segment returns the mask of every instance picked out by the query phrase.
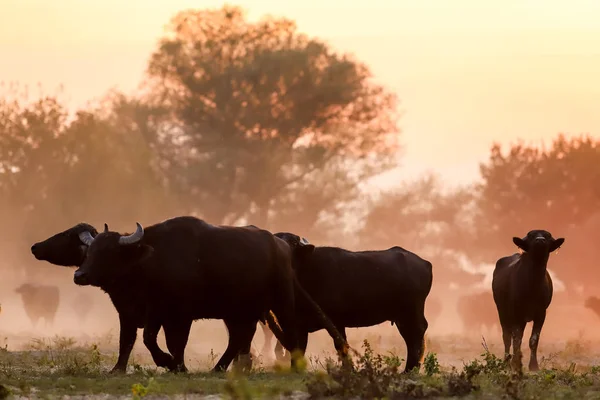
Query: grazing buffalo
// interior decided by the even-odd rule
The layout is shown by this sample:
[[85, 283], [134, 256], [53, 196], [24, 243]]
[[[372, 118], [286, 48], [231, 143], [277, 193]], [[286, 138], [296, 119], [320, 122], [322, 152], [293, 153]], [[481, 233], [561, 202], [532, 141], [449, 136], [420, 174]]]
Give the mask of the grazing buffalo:
[[[413, 253], [398, 247], [394, 247], [387, 250], [354, 252], [334, 247], [316, 247], [293, 233], [282, 232], [274, 234], [288, 243], [293, 251], [293, 266], [301, 285], [318, 304], [345, 338], [345, 328], [373, 326], [388, 321], [395, 323], [407, 346], [407, 360], [405, 371], [419, 368], [424, 349], [424, 335], [428, 325], [424, 314], [425, 302], [432, 285], [432, 264]], [[303, 300], [299, 299], [297, 303], [297, 321], [301, 351], [306, 351], [308, 334], [324, 328], [323, 324], [308, 312]]]
[[15, 289], [15, 292], [21, 295], [22, 302], [27, 315], [35, 329], [39, 321], [43, 318], [46, 327], [53, 325], [55, 316], [59, 305], [59, 289], [55, 286], [37, 285], [29, 283], [25, 283]]
[[167, 346], [174, 360], [163, 360], [157, 357], [162, 355], [149, 348], [156, 365], [173, 363], [176, 370], [185, 370], [184, 355], [192, 322], [200, 318], [223, 319], [229, 332], [229, 344], [213, 371], [224, 371], [238, 354], [248, 356], [258, 320], [265, 320], [272, 310], [283, 333], [280, 337], [288, 350], [298, 349], [295, 309], [295, 293], [312, 307], [311, 316], [327, 327], [330, 334], [337, 339], [336, 345], [347, 346], [346, 342], [316, 304], [308, 298], [299, 286], [292, 269], [290, 247], [267, 231], [254, 227], [214, 226], [194, 217], [185, 216], [170, 219], [143, 229], [139, 223], [135, 232], [129, 236], [110, 231], [105, 223], [105, 231], [94, 237], [90, 235], [83, 240], [89, 246], [85, 260], [74, 276], [74, 282], [79, 285], [90, 285], [102, 287], [116, 283], [138, 288], [139, 299], [147, 308], [144, 330], [144, 343], [155, 343], [159, 328], [163, 326]]
[[591, 310], [595, 314], [599, 317], [600, 317], [600, 298], [593, 296], [589, 296], [585, 301], [585, 307]]
[[465, 333], [480, 333], [482, 327], [492, 330], [491, 329], [498, 325], [497, 312], [492, 293], [488, 291], [479, 293], [466, 295], [459, 298], [457, 304], [457, 311], [462, 321]]
[[514, 357], [513, 364], [516, 369], [521, 371], [522, 367], [521, 345], [525, 327], [527, 323], [533, 321], [533, 326], [529, 346], [531, 351], [529, 369], [533, 371], [538, 370], [537, 351], [541, 330], [546, 317], [546, 311], [551, 302], [553, 293], [552, 281], [547, 269], [547, 265], [550, 254], [559, 248], [565, 242], [564, 238], [554, 239], [550, 233], [544, 230], [532, 230], [523, 238], [513, 237], [513, 242], [523, 252], [500, 258], [497, 262], [493, 273], [492, 290], [500, 321], [505, 349], [505, 358], [510, 359], [510, 346], [512, 341]]

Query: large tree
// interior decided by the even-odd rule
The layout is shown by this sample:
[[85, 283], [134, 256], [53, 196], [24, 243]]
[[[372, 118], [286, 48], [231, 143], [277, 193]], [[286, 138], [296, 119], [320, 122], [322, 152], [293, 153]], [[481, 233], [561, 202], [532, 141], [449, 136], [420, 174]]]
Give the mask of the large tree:
[[410, 182], [406, 182], [392, 190], [384, 192], [373, 201], [366, 216], [360, 235], [361, 248], [385, 249], [394, 246], [400, 246], [416, 253], [431, 261], [434, 266], [434, 279], [440, 287], [451, 283], [460, 284], [471, 284], [483, 278], [475, 269], [466, 271], [460, 263], [469, 253], [470, 243], [475, 231], [474, 222], [475, 198], [472, 187], [444, 188], [438, 177], [434, 175], [427, 175]]
[[107, 98], [104, 104], [69, 115], [66, 108], [56, 97], [47, 96], [33, 102], [20, 98], [4, 99], [0, 101], [0, 211], [2, 219], [0, 234], [3, 244], [9, 244], [3, 252], [3, 259], [11, 257], [10, 266], [18, 268], [32, 260], [28, 250], [33, 242], [82, 221], [98, 224], [104, 222], [121, 224], [126, 229], [132, 229], [136, 220], [149, 222], [160, 216], [169, 215], [169, 199], [164, 189], [165, 181], [157, 165], [158, 159], [151, 139], [157, 136], [152, 130], [153, 111], [133, 100], [116, 95]]
[[256, 22], [249, 22], [240, 8], [226, 6], [220, 9], [183, 11], [172, 19], [167, 32], [151, 59], [148, 70], [148, 100], [170, 111], [171, 120], [165, 123], [168, 139], [180, 148], [170, 156], [169, 164], [175, 171], [180, 191], [189, 201], [189, 208], [216, 222], [242, 221], [268, 227], [289, 226], [290, 219], [299, 218], [303, 229], [309, 230], [338, 210], [341, 203], [354, 196], [357, 184], [391, 166], [398, 144], [396, 97], [373, 81], [369, 69], [349, 56], [335, 53], [325, 43], [300, 33], [293, 21], [268, 17]]
[[589, 136], [567, 137], [559, 135], [547, 149], [526, 146], [521, 143], [513, 145], [504, 153], [498, 144], [493, 147], [488, 161], [480, 166], [483, 181], [480, 187], [478, 230], [471, 255], [493, 262], [502, 255], [515, 251], [511, 237], [525, 235], [530, 229], [545, 229], [557, 236], [567, 237], [560, 257], [556, 257], [551, 263], [561, 278], [573, 284], [593, 281], [597, 275], [596, 261], [600, 255], [594, 242], [593, 235], [589, 235], [598, 224], [598, 211], [600, 207], [600, 141]]

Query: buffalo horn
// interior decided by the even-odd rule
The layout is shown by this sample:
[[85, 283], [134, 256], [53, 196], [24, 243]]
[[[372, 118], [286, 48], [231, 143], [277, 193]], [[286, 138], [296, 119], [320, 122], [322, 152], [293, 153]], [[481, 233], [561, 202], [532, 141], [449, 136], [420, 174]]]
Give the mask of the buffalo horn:
[[141, 240], [144, 234], [144, 230], [142, 226], [138, 223], [136, 222], [137, 227], [136, 231], [132, 234], [127, 236], [121, 236], [119, 239], [119, 244], [124, 245], [132, 244], [136, 243]]
[[80, 237], [81, 242], [87, 246], [90, 246], [94, 239], [90, 232], [88, 231], [84, 231], [79, 234], [79, 239]]

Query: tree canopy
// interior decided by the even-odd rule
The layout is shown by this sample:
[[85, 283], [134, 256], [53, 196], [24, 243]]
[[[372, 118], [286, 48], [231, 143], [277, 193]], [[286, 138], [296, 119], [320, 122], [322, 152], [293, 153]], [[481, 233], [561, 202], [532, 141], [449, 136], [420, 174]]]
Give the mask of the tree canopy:
[[[255, 23], [248, 21], [240, 7], [225, 6], [219, 9], [185, 11], [175, 16], [149, 63], [147, 84], [149, 102], [163, 106], [171, 116], [168, 121], [170, 142], [182, 144], [172, 160], [181, 175], [180, 190], [194, 195], [189, 197], [190, 207], [214, 220], [232, 223], [245, 220], [264, 226], [277, 226], [276, 222], [290, 214], [303, 215], [312, 227], [324, 213], [334, 212], [337, 203], [352, 195], [352, 189], [361, 181], [390, 167], [391, 156], [396, 152], [398, 131], [395, 96], [373, 81], [369, 69], [349, 56], [335, 53], [325, 43], [298, 32], [295, 23], [289, 19], [267, 17]], [[321, 174], [328, 175], [336, 179], [322, 179]]]

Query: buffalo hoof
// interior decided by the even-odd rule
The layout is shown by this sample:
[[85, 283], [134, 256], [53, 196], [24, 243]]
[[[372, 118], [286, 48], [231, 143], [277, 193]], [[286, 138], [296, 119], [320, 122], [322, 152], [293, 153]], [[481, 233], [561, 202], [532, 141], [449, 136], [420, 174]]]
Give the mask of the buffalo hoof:
[[226, 372], [226, 368], [222, 366], [217, 365], [209, 372], [216, 374], [220, 374]]
[[535, 363], [530, 363], [529, 367], [529, 371], [536, 372], [534, 371], [539, 371], [539, 367], [537, 363], [533, 364]]
[[124, 367], [116, 365], [109, 371], [109, 374], [125, 374], [126, 372], [126, 367]]
[[171, 368], [169, 368], [170, 372], [178, 374], [179, 373], [187, 373], [188, 371], [187, 367], [183, 364], [181, 364], [179, 365], [174, 366]]
[[235, 361], [234, 360], [233, 367], [238, 371], [244, 372], [246, 373], [251, 371], [253, 362], [251, 354], [242, 354], [244, 355], [239, 355]]
[[172, 370], [178, 367], [175, 363], [174, 359], [170, 354], [166, 353], [163, 353], [155, 357], [155, 362], [157, 366], [171, 370]]

